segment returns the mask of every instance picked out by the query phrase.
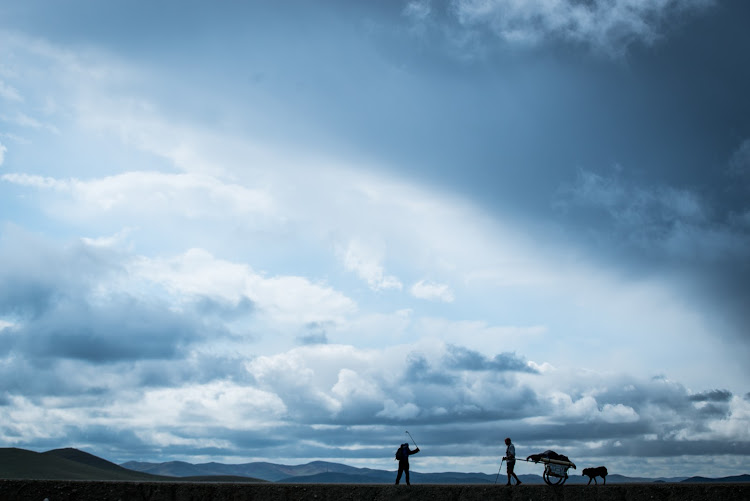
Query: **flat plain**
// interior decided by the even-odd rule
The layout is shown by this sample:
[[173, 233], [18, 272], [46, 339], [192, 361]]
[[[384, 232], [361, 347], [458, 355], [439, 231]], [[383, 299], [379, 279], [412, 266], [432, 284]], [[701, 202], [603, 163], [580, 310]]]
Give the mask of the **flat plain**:
[[686, 483], [621, 484], [602, 486], [569, 485], [557, 487], [542, 485], [525, 485], [510, 487], [491, 485], [431, 485], [333, 484], [229, 483], [110, 481], [15, 480], [0, 480], [0, 499], [11, 501], [85, 501], [89, 500], [106, 501], [299, 501], [305, 500], [326, 501], [358, 500], [387, 501], [476, 501], [497, 500], [528, 501], [651, 501], [655, 500], [664, 501], [737, 501], [750, 499], [750, 484]]

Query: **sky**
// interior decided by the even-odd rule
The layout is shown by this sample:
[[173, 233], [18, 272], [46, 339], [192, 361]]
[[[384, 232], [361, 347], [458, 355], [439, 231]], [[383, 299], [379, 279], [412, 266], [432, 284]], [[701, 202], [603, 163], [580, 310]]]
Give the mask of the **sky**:
[[[627, 476], [724, 476], [750, 472], [750, 34], [750, 3], [740, 0], [451, 0], [229, 2], [88, 0], [0, 2], [0, 445], [37, 451], [73, 446], [113, 461], [272, 462], [297, 465], [316, 459], [395, 471], [394, 452], [411, 435], [422, 452], [411, 459], [414, 471], [496, 472], [510, 436], [520, 458], [550, 449], [569, 456], [580, 468], [600, 465]], [[540, 466], [520, 462], [516, 472], [541, 474]]]

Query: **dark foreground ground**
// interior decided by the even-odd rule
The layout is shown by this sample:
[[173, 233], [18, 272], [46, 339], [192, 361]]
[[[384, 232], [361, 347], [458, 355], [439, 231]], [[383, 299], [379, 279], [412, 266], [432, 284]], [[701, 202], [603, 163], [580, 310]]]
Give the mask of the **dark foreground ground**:
[[256, 500], [281, 501], [309, 500], [320, 501], [367, 500], [459, 501], [511, 500], [516, 501], [576, 500], [617, 501], [729, 501], [750, 500], [750, 484], [619, 484], [603, 486], [588, 486], [576, 485], [553, 487], [542, 485], [524, 485], [516, 487], [473, 485], [415, 485], [409, 486], [346, 484], [285, 484], [269, 483], [247, 484], [219, 483], [91, 481], [17, 480], [0, 480], [0, 500], [7, 501], [74, 501], [96, 500], [101, 501], [236, 501]]

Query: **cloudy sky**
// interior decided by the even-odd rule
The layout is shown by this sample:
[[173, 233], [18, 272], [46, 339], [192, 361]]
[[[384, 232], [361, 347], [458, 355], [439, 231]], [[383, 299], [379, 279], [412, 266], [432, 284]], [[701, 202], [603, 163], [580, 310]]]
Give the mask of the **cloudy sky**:
[[[608, 465], [610, 472], [634, 476], [727, 475], [750, 472], [750, 69], [750, 3], [740, 0], [484, 0], [217, 2], [72, 0], [65, 2], [0, 0], [0, 446], [43, 450], [75, 446], [111, 460], [305, 463], [316, 459], [394, 470], [393, 452], [410, 431], [423, 452], [412, 461], [415, 471], [497, 471], [506, 435], [513, 438], [520, 457], [553, 448], [583, 466]], [[542, 473], [538, 465], [521, 463], [519, 473]]]

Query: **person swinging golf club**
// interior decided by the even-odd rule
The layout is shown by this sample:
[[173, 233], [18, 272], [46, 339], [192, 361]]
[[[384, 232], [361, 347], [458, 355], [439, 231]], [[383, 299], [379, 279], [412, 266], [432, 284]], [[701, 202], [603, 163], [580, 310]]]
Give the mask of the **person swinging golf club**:
[[522, 483], [514, 472], [515, 460], [515, 448], [512, 443], [510, 438], [505, 438], [506, 450], [506, 454], [503, 458], [506, 462], [507, 475], [508, 479], [506, 486], [511, 486], [511, 475], [516, 481], [516, 486]]
[[[402, 444], [397, 451], [396, 458], [399, 462], [398, 471], [395, 483], [397, 485], [399, 484], [402, 474], [405, 473], [405, 480], [407, 485], [410, 485], [409, 468], [409, 456], [418, 453], [420, 450], [415, 442], [415, 450], [410, 450], [408, 442]], [[411, 437], [407, 430], [407, 434]]]

